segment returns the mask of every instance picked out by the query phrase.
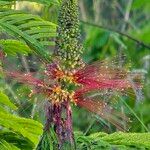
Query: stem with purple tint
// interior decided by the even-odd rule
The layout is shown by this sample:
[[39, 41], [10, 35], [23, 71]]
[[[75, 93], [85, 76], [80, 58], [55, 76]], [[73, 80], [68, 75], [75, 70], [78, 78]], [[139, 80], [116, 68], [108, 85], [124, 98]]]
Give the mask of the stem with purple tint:
[[66, 112], [66, 118], [65, 122], [66, 128], [67, 139], [69, 140], [71, 144], [74, 144], [73, 130], [72, 125], [72, 111], [69, 101], [67, 101], [65, 102]]
[[[63, 145], [63, 143], [69, 143], [73, 146], [75, 145], [74, 141], [72, 125], [72, 112], [71, 107], [69, 103], [71, 103], [68, 101], [66, 101], [59, 105], [52, 105], [48, 102], [46, 106], [46, 118], [45, 131], [49, 131], [49, 130], [53, 125], [58, 139], [58, 146], [60, 150]], [[63, 118], [63, 115], [65, 115], [65, 118]]]

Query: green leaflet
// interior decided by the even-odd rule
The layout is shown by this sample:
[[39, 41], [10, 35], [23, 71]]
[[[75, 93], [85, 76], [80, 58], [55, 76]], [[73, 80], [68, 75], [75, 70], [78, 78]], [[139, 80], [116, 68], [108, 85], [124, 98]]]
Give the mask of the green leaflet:
[[17, 109], [17, 108], [14, 104], [10, 102], [9, 98], [4, 94], [1, 91], [0, 96], [0, 128], [1, 126], [0, 135], [0, 149], [13, 150], [17, 150], [21, 149], [22, 150], [26, 149], [27, 150], [31, 150], [32, 147], [33, 149], [39, 140], [39, 136], [41, 135], [42, 131], [42, 124], [41, 124], [38, 122], [31, 119], [22, 118], [11, 114], [2, 107], [2, 106], [6, 106], [11, 108], [12, 109]]
[[38, 55], [45, 61], [49, 61], [50, 58], [49, 57], [47, 53], [43, 53], [45, 52], [44, 46], [39, 43], [34, 39], [30, 37], [30, 36], [19, 30], [18, 29], [17, 27], [4, 23], [0, 22], [1, 27], [9, 34], [14, 36], [18, 36], [18, 38], [22, 38], [33, 51]]
[[30, 150], [34, 148], [35, 146], [31, 141], [26, 138], [25, 138], [19, 134], [8, 130], [1, 130], [0, 133], [0, 138], [1, 140], [5, 140], [7, 142], [12, 145], [12, 144], [18, 148], [22, 150]]
[[[24, 44], [24, 45], [18, 42], [22, 47], [23, 45], [22, 51], [25, 52], [26, 52], [27, 48], [28, 47], [34, 51], [43, 61], [47, 62], [51, 61], [50, 55], [48, 52], [46, 47], [44, 46], [53, 46], [54, 44], [53, 39], [56, 35], [56, 25], [53, 23], [44, 20], [38, 16], [25, 13], [21, 11], [13, 10], [0, 10], [0, 28], [1, 32], [6, 33], [15, 38], [22, 41], [22, 40], [27, 44]], [[2, 44], [4, 45], [5, 43], [5, 50], [10, 53], [15, 54], [14, 51], [17, 51], [16, 47], [8, 46], [8, 42], [1, 41], [3, 42]], [[7, 47], [6, 48], [6, 44], [7, 42]], [[12, 49], [13, 50], [9, 50], [12, 48]], [[39, 30], [40, 32], [37, 31]]]
[[42, 124], [41, 124], [38, 122], [31, 119], [21, 118], [11, 114], [7, 114], [2, 112], [0, 112], [0, 117], [1, 115], [0, 122], [0, 126], [4, 127], [8, 129], [10, 129], [15, 132], [18, 133], [19, 133], [24, 137], [28, 139], [34, 143], [36, 145], [38, 143], [39, 139], [39, 137], [42, 133]]
[[115, 145], [123, 145], [130, 146], [141, 147], [150, 148], [150, 133], [129, 133], [118, 132], [102, 137], [102, 141], [103, 140]]
[[[42, 3], [40, 4], [48, 5], [52, 4], [56, 5], [60, 4], [60, 0], [27, 0], [25, 1], [33, 2]], [[2, 0], [1, 2], [0, 0], [0, 5], [4, 5], [8, 4], [12, 2], [14, 2], [14, 0]], [[22, 0], [15, 0], [18, 1], [24, 1]]]
[[36, 150], [56, 150], [58, 147], [58, 141], [55, 131], [54, 133], [54, 129], [51, 127], [49, 131], [44, 131], [40, 141], [38, 145], [37, 146]]
[[16, 110], [14, 109], [18, 109], [17, 108], [9, 99], [6, 95], [0, 92], [0, 105], [4, 105], [10, 107], [10, 108]]
[[21, 150], [15, 146], [14, 145], [9, 143], [4, 140], [1, 139], [0, 142], [0, 149], [3, 150]]
[[150, 133], [129, 133], [117, 132], [110, 134], [105, 133], [101, 132], [97, 133], [95, 133], [88, 136], [85, 136], [81, 133], [76, 133], [76, 141], [78, 146], [81, 150], [85, 148], [90, 149], [88, 150], [92, 149], [96, 150], [101, 149], [105, 149], [112, 150], [112, 148], [117, 148], [122, 150], [125, 149], [130, 149], [135, 148], [133, 149], [142, 148], [140, 149], [145, 148], [149, 149], [150, 147]]
[[16, 55], [18, 53], [26, 55], [29, 53], [31, 53], [31, 51], [29, 47], [24, 43], [20, 41], [16, 40], [11, 40], [7, 39], [9, 40], [0, 40], [0, 46], [5, 53], [12, 55]]

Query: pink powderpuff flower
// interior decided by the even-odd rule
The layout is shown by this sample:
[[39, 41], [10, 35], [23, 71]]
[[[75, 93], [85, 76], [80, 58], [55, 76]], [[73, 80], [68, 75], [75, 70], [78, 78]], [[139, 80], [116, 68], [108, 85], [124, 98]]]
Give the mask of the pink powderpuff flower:
[[134, 89], [141, 92], [142, 88], [141, 79], [141, 75], [139, 74], [132, 73], [125, 69], [117, 66], [116, 67], [115, 62], [110, 62], [105, 61], [101, 62], [96, 62], [90, 65], [85, 65], [85, 67], [81, 69], [80, 69], [73, 75], [74, 79], [74, 83], [75, 82], [81, 86], [75, 91], [74, 98], [77, 105], [86, 109], [98, 115], [102, 118], [110, 122], [115, 125], [118, 129], [122, 130], [123, 128], [123, 121], [129, 121], [129, 120], [125, 115], [120, 112], [117, 112], [113, 107], [113, 102], [111, 105], [111, 100], [114, 96], [123, 95], [134, 95], [138, 96]]
[[[96, 62], [96, 63], [89, 65], [87, 65], [83, 68], [79, 70], [74, 74], [74, 78], [75, 82], [82, 85], [87, 88], [92, 90], [97, 89], [102, 90], [109, 89], [118, 90], [122, 90], [130, 88], [132, 88], [132, 83], [131, 85], [130, 77], [134, 75], [133, 74], [126, 70], [120, 67], [114, 66], [109, 66], [108, 62]], [[140, 88], [141, 86], [140, 80], [134, 81], [135, 86]], [[136, 75], [136, 78], [138, 79]]]
[[[13, 78], [22, 83], [24, 83], [34, 87], [34, 93], [40, 93], [46, 96], [53, 104], [58, 105], [63, 102], [68, 101], [72, 102], [79, 106], [84, 108], [98, 115], [102, 118], [110, 122], [115, 125], [118, 129], [123, 130], [123, 124], [122, 120], [129, 121], [129, 120], [125, 115], [120, 112], [116, 111], [113, 107], [113, 103], [111, 103], [111, 99], [113, 99], [116, 94], [119, 95], [134, 95], [138, 93], [134, 93], [135, 89], [141, 91], [142, 87], [141, 82], [141, 78], [140, 74], [135, 74], [130, 72], [126, 69], [117, 66], [115, 60], [114, 62], [106, 61], [101, 61], [103, 62], [98, 61], [90, 65], [86, 65], [82, 68], [78, 69], [78, 70], [71, 73], [62, 70], [58, 62], [56, 63], [47, 64], [44, 74], [45, 79], [38, 79], [34, 77], [32, 73], [22, 75], [21, 73], [15, 72], [10, 72], [6, 71], [5, 73], [7, 77]], [[67, 83], [75, 84], [75, 89], [71, 93], [68, 89], [64, 89], [60, 86], [58, 81], [62, 80], [66, 80], [66, 79], [71, 81]]]
[[44, 82], [44, 80], [35, 78], [34, 76], [33, 78], [33, 74], [29, 73], [24, 74], [19, 72], [13, 72], [5, 71], [4, 73], [6, 77], [12, 78], [16, 80], [17, 82], [22, 83], [23, 83], [32, 87], [33, 87], [32, 94], [31, 92], [30, 96], [33, 94], [40, 93], [46, 95], [44, 94], [49, 95], [51, 92], [52, 94], [52, 87], [51, 87]]

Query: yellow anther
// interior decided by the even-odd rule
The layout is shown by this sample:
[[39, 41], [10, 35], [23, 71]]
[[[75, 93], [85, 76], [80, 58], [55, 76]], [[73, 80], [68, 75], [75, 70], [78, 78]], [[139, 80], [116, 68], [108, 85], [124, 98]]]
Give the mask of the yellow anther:
[[59, 86], [54, 88], [53, 87], [53, 92], [54, 92], [58, 94], [61, 92], [61, 87]]

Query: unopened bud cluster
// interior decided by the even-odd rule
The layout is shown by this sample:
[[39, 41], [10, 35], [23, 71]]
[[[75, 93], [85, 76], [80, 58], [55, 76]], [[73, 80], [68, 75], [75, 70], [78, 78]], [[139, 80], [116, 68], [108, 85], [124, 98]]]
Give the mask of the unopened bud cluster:
[[56, 41], [56, 55], [60, 57], [63, 69], [71, 70], [76, 68], [82, 64], [80, 58], [80, 56], [82, 52], [82, 45], [81, 45], [79, 40], [80, 40], [79, 22], [78, 15], [78, 9], [77, 0], [64, 0], [62, 4], [61, 9], [59, 16], [58, 23], [59, 27], [58, 28], [58, 33]]

